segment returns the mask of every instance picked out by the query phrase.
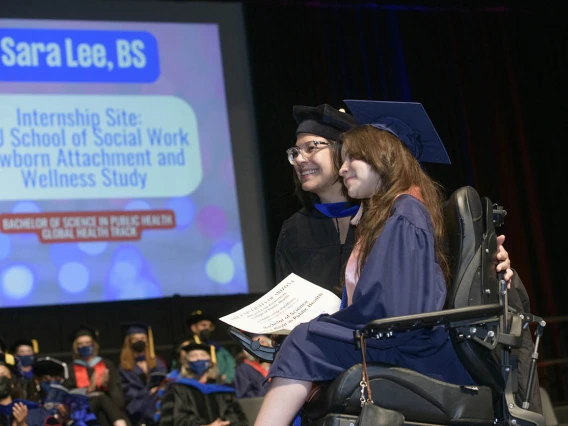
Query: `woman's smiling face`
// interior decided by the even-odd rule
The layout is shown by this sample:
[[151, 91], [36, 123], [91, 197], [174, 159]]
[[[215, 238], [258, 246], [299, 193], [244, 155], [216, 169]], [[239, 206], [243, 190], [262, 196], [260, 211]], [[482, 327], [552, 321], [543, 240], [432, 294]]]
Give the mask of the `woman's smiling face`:
[[376, 194], [380, 188], [381, 182], [380, 176], [378, 174], [367, 162], [357, 159], [351, 159], [348, 153], [344, 151], [342, 155], [344, 161], [339, 173], [343, 178], [344, 185], [346, 186], [350, 197], [356, 199], [364, 199], [369, 198]]

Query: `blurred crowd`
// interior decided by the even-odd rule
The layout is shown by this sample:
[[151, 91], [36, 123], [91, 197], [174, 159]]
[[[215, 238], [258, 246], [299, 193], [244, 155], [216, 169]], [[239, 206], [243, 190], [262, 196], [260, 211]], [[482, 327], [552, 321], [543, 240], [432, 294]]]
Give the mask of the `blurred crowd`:
[[[187, 321], [189, 331], [175, 340], [170, 365], [155, 353], [151, 326], [140, 322], [121, 323], [124, 339], [118, 364], [100, 355], [99, 331], [94, 326], [83, 324], [71, 332], [72, 362], [67, 362], [48, 356], [42, 356], [38, 340], [23, 338], [9, 344], [0, 338], [0, 426], [78, 425], [103, 426], [206, 425], [217, 426], [250, 424], [239, 402], [245, 398], [264, 397], [268, 385], [266, 378], [270, 365], [259, 361], [242, 349], [235, 355], [228, 349], [211, 340], [216, 320], [201, 311], [194, 311]], [[254, 334], [253, 339], [259, 340], [262, 345], [271, 346], [272, 342], [268, 336]]]

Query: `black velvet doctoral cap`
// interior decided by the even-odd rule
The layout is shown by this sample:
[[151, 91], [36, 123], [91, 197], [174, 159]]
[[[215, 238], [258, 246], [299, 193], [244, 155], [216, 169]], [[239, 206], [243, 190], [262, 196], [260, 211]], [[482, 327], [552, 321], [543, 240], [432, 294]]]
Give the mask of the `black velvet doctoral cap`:
[[33, 353], [36, 354], [39, 352], [39, 346], [37, 340], [33, 339], [19, 339], [12, 343], [11, 350], [10, 348], [12, 354], [14, 354], [20, 346], [28, 346], [32, 348], [33, 349]]
[[85, 336], [89, 336], [93, 339], [97, 341], [99, 340], [99, 332], [96, 328], [86, 324], [82, 324], [72, 331], [69, 336], [69, 341], [74, 342], [78, 337]]
[[323, 104], [316, 107], [297, 105], [293, 107], [293, 116], [298, 125], [296, 132], [296, 136], [300, 133], [308, 133], [332, 140], [337, 140], [340, 134], [357, 126], [357, 122], [354, 117], [347, 113], [339, 111], [327, 104]]
[[43, 376], [45, 375], [62, 377], [63, 378], [68, 378], [68, 371], [66, 363], [54, 358], [48, 357], [43, 357], [35, 360], [33, 367], [33, 374], [37, 377]]

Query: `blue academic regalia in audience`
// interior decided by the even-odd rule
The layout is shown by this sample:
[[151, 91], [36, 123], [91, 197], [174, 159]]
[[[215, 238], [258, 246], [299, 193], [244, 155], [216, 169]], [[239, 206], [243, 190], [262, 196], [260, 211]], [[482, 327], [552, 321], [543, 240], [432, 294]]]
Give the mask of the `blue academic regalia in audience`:
[[268, 383], [265, 381], [268, 371], [264, 369], [258, 361], [250, 361], [247, 359], [237, 365], [235, 374], [234, 383], [235, 391], [238, 398], [260, 397], [266, 395], [268, 388]]
[[13, 420], [12, 415], [13, 406], [17, 403], [23, 403], [28, 408], [27, 423], [28, 426], [43, 426], [46, 419], [52, 416], [52, 413], [45, 409], [39, 404], [29, 401], [17, 399], [14, 399], [12, 403], [7, 405], [0, 405], [0, 415], [1, 419], [0, 424], [3, 425], [11, 426]]
[[159, 421], [161, 426], [171, 426], [175, 425], [190, 426], [205, 425], [213, 422], [218, 418], [229, 421], [232, 426], [249, 426], [248, 420], [238, 402], [233, 388], [229, 386], [210, 383], [201, 383], [195, 379], [179, 377], [168, 383], [163, 396], [163, 401], [160, 408]]
[[152, 377], [152, 373], [162, 373], [164, 379], [167, 373], [167, 369], [162, 359], [156, 358], [156, 366], [146, 375], [138, 365], [134, 366], [133, 370], [127, 371], [122, 368], [119, 369], [126, 402], [126, 409], [131, 420], [134, 426], [142, 421], [146, 423], [154, 418], [155, 406], [157, 398], [157, 394], [150, 395], [150, 388], [158, 386], [158, 384], [148, 385], [148, 378]]
[[[361, 352], [353, 347], [353, 331], [376, 319], [442, 310], [446, 296], [446, 285], [442, 271], [435, 259], [433, 227], [429, 213], [423, 204], [415, 198], [406, 194], [398, 197], [393, 206], [392, 214], [370, 252], [354, 291], [351, 305], [332, 315], [322, 315], [308, 323], [298, 325], [284, 341], [267, 377], [283, 377], [314, 382], [332, 380], [348, 368], [362, 361]], [[443, 327], [430, 330], [423, 330], [400, 333], [387, 340], [367, 339], [367, 361], [389, 363], [414, 370], [431, 377], [455, 384], [470, 384], [474, 383], [455, 353], [447, 332]]]

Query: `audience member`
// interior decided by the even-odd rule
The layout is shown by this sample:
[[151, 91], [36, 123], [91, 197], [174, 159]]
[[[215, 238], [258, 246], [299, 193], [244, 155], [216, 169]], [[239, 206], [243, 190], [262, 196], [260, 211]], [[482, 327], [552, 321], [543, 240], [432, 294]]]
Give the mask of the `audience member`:
[[[266, 362], [261, 362], [254, 356], [243, 350], [238, 359], [235, 373], [234, 384], [237, 397], [239, 398], [260, 397], [265, 395], [268, 389], [268, 383], [266, 379], [271, 364]], [[251, 335], [252, 340], [258, 340], [261, 345], [266, 346], [272, 346], [272, 342], [269, 336], [263, 335]]]
[[210, 337], [215, 328], [215, 319], [199, 310], [192, 313], [187, 322], [194, 337], [194, 341], [199, 344], [202, 343], [213, 346], [214, 350], [211, 351], [213, 362], [217, 366], [220, 376], [221, 382], [229, 384], [233, 382], [235, 373], [235, 359], [229, 350], [210, 340]]
[[180, 368], [180, 373], [178, 378], [171, 381], [166, 389], [161, 409], [160, 426], [168, 426], [172, 425], [181, 426], [203, 425], [212, 426], [248, 426], [248, 421], [238, 402], [233, 388], [215, 383], [217, 374], [211, 359], [211, 346], [193, 342], [182, 348], [186, 355]]
[[120, 365], [119, 369], [122, 386], [126, 401], [126, 409], [132, 425], [150, 425], [154, 423], [154, 409], [157, 398], [157, 391], [161, 382], [166, 378], [167, 369], [164, 362], [155, 356], [151, 327], [142, 323], [128, 323], [123, 325], [124, 342], [120, 356]]
[[98, 356], [100, 347], [98, 342], [99, 332], [95, 328], [83, 324], [71, 333], [73, 359], [72, 367], [69, 372], [68, 388], [72, 389], [77, 388], [85, 389], [86, 394], [90, 397], [90, 407], [97, 417], [100, 426], [126, 426], [128, 417], [124, 410], [124, 398], [121, 386], [119, 373], [113, 362]]
[[11, 347], [11, 352], [19, 362], [20, 369], [21, 373], [20, 382], [22, 394], [22, 398], [26, 400], [35, 401], [36, 393], [32, 367], [34, 363], [35, 356], [39, 351], [38, 342], [33, 339], [19, 339], [14, 342]]

